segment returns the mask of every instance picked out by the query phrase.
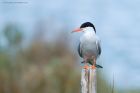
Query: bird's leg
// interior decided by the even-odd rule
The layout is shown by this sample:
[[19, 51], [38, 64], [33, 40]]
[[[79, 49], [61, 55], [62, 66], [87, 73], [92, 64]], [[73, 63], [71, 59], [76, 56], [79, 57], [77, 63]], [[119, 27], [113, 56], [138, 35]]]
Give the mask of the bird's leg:
[[93, 65], [90, 67], [93, 69], [97, 68], [96, 67], [96, 60], [95, 56], [92, 57], [93, 61]]
[[87, 57], [84, 57], [84, 62], [85, 66], [84, 64], [84, 69], [88, 69], [89, 67], [87, 63]]

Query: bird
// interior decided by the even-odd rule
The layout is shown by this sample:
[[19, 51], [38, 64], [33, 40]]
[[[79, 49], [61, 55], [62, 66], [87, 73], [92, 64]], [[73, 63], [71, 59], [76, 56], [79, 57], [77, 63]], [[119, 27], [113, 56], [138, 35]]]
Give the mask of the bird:
[[77, 50], [80, 57], [84, 59], [84, 61], [80, 63], [85, 63], [84, 68], [87, 69], [89, 68], [88, 63], [90, 64], [92, 69], [95, 69], [96, 67], [99, 68], [104, 68], [100, 65], [96, 64], [96, 60], [98, 59], [101, 54], [101, 46], [99, 37], [96, 35], [96, 30], [94, 25], [90, 22], [86, 22], [84, 23], [78, 28], [72, 31], [72, 33], [75, 32], [83, 32], [82, 36], [80, 38], [79, 44]]

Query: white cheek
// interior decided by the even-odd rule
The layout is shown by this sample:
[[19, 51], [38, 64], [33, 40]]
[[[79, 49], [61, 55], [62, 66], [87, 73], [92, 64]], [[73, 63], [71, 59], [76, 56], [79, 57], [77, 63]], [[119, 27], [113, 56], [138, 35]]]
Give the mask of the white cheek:
[[83, 32], [86, 32], [86, 29], [82, 29]]

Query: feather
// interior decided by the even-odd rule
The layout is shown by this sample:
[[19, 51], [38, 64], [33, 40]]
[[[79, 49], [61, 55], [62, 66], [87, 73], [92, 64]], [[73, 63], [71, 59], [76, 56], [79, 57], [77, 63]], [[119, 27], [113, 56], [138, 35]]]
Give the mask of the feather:
[[79, 49], [77, 49], [80, 57], [82, 57], [81, 45], [81, 43], [79, 43], [78, 48]]

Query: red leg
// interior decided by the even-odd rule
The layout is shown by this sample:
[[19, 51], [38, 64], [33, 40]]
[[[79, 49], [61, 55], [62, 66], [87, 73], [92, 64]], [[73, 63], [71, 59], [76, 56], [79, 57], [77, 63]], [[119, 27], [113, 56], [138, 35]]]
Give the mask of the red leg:
[[84, 60], [84, 65], [85, 63], [84, 68], [84, 69], [88, 69], [89, 67], [87, 63], [87, 57], [85, 55]]
[[96, 59], [93, 55], [92, 59], [93, 57], [93, 65], [90, 67], [93, 69], [97, 68], [96, 67]]

